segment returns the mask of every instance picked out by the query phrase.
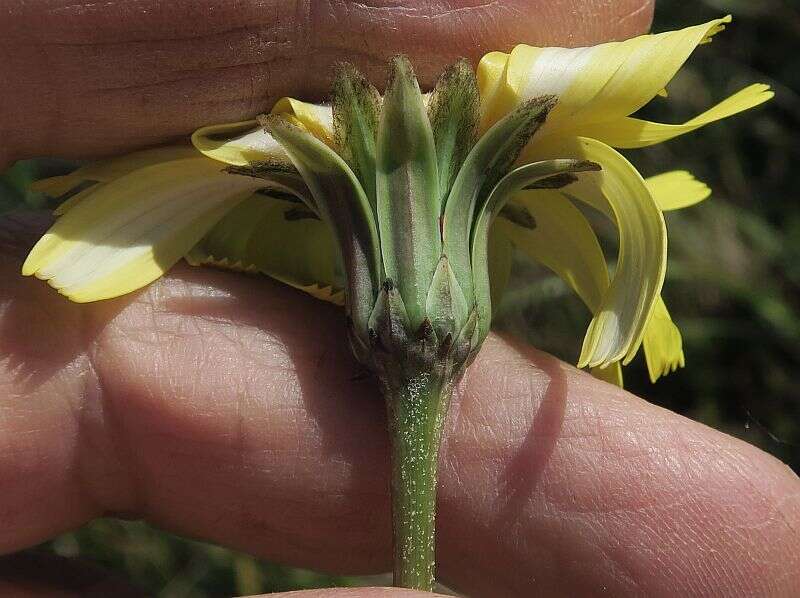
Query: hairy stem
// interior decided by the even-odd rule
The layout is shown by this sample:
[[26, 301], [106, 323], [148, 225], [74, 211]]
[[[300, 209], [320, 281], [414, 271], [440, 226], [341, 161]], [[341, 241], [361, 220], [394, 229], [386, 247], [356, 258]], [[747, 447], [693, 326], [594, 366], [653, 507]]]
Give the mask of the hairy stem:
[[409, 377], [401, 384], [387, 389], [386, 396], [391, 446], [392, 473], [391, 481], [394, 558], [394, 586], [431, 591], [434, 579], [435, 542], [434, 538], [438, 455], [444, 421], [451, 397], [453, 384], [430, 373], [420, 373]]

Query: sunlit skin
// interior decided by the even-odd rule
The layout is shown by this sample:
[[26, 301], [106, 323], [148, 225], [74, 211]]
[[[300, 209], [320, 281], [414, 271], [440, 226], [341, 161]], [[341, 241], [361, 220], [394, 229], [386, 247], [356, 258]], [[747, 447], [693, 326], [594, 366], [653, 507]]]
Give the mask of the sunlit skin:
[[[375, 386], [342, 348], [341, 312], [267, 280], [181, 267], [139, 294], [99, 304], [71, 305], [39, 282], [18, 276], [21, 261], [48, 221], [40, 217], [6, 220], [0, 230], [2, 305], [0, 313], [0, 550], [13, 553], [102, 514], [134, 514], [172, 531], [213, 541], [281, 562], [344, 572], [378, 572], [391, 567], [385, 422]], [[442, 451], [438, 525], [439, 579], [471, 595], [501, 596], [560, 595], [793, 595], [800, 583], [800, 483], [787, 467], [751, 446], [638, 399], [531, 348], [492, 335], [456, 393]], [[198, 125], [252, 116], [283, 94], [320, 96], [328, 82], [310, 79], [327, 71], [279, 60], [270, 76], [271, 39], [322, 40], [311, 50], [325, 62], [347, 58], [379, 70], [390, 53], [407, 52], [427, 82], [465, 49], [472, 57], [519, 42], [574, 45], [630, 36], [647, 29], [653, 8], [641, 2], [538, 2], [518, 0], [468, 9], [467, 2], [426, 3], [422, 14], [448, 14], [440, 19], [420, 18], [420, 3], [331, 3], [290, 29], [285, 15], [297, 16], [295, 2], [246, 3], [235, 11], [207, 2], [178, 3], [148, 13], [125, 6], [79, 11], [72, 2], [45, 2], [7, 10], [15, 14], [0, 23], [10, 59], [0, 69], [12, 86], [2, 92], [6, 160], [36, 155], [98, 156], [187, 134]], [[210, 84], [230, 89], [230, 102], [211, 106], [204, 102]], [[308, 596], [372, 596], [379, 592], [325, 590]], [[163, 43], [160, 67], [140, 57]], [[372, 23], [388, 19], [396, 28], [389, 38]], [[339, 12], [337, 31], [322, 23], [329, 10]], [[364, 35], [342, 36], [339, 31], [352, 29]], [[199, 16], [186, 20], [189, 5]]]

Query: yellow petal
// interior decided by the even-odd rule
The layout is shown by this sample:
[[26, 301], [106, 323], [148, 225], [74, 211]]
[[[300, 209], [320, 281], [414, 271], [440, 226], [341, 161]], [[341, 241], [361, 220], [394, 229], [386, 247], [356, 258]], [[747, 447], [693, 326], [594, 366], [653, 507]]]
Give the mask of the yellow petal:
[[[528, 227], [513, 223], [506, 217], [498, 217], [493, 226], [493, 234], [505, 237], [530, 258], [550, 269], [570, 286], [595, 316], [602, 307], [602, 301], [609, 287], [608, 271], [603, 253], [596, 235], [583, 214], [561, 193], [551, 190], [522, 192], [515, 197], [515, 202], [527, 211], [534, 226]], [[653, 382], [684, 364], [680, 332], [671, 320], [662, 299], [658, 297], [644, 334], [643, 344], [649, 373]], [[593, 367], [591, 373], [595, 378], [623, 387], [621, 363], [616, 361], [604, 367]]]
[[704, 182], [697, 180], [689, 171], [672, 171], [644, 179], [646, 184], [659, 208], [663, 211], [682, 209], [696, 204], [708, 198], [711, 194], [711, 190]]
[[492, 229], [503, 234], [521, 251], [530, 258], [550, 269], [571, 287], [594, 315], [598, 312], [610, 283], [604, 256], [596, 235], [583, 214], [567, 197], [554, 190], [524, 191], [516, 195], [514, 201], [526, 210], [531, 219], [532, 227], [521, 226], [504, 217], [497, 218]]
[[[230, 165], [243, 166], [255, 163], [275, 160], [288, 163], [288, 159], [282, 147], [254, 120], [213, 125], [198, 129], [192, 136], [192, 142], [196, 149], [208, 157]], [[330, 106], [306, 103], [290, 98], [283, 98], [277, 102], [271, 112], [288, 114], [294, 122], [301, 125], [318, 138], [329, 145], [333, 144], [332, 137], [332, 111]]]
[[152, 148], [90, 163], [76, 170], [73, 174], [79, 174], [83, 179], [101, 182], [108, 182], [121, 177], [136, 170], [164, 162], [193, 158], [197, 157], [196, 151], [189, 145], [177, 145]]
[[54, 198], [59, 197], [69, 192], [86, 180], [80, 176], [76, 176], [76, 171], [70, 174], [45, 178], [32, 182], [29, 187], [32, 191], [42, 193]]
[[290, 97], [284, 97], [277, 102], [271, 110], [271, 114], [286, 114], [294, 117], [295, 123], [300, 124], [313, 135], [331, 147], [333, 143], [333, 118], [331, 106], [323, 104], [315, 104], [303, 102]]
[[140, 169], [113, 181], [91, 194], [61, 217], [33, 248], [23, 267], [23, 275], [34, 274], [74, 301], [83, 302], [116, 297], [140, 288], [159, 277], [189, 250], [226, 212], [261, 184], [254, 179], [221, 173], [218, 164], [203, 158], [167, 162]]
[[510, 58], [509, 54], [501, 52], [491, 52], [483, 56], [479, 63], [476, 73], [479, 87], [481, 104], [481, 129], [485, 131], [511, 111], [521, 101], [515, 89], [507, 81], [507, 66]]
[[201, 128], [193, 133], [191, 140], [195, 148], [207, 157], [230, 165], [241, 166], [246, 166], [253, 163], [275, 160], [286, 162], [288, 158], [282, 148], [255, 120], [213, 125]]
[[78, 282], [67, 287], [60, 288], [50, 280], [51, 285], [74, 302], [83, 303], [118, 297], [143, 288], [160, 277], [182, 258], [187, 249], [201, 237], [229, 210], [244, 197], [240, 195], [217, 201], [204, 212], [190, 220], [190, 216], [197, 214], [195, 210], [179, 218], [174, 218], [163, 224], [165, 230], [161, 232], [154, 231], [134, 247], [123, 250], [117, 247], [105, 248], [95, 253], [94, 259], [108, 259], [111, 263], [104, 268], [95, 271]]
[[103, 182], [108, 182], [138, 169], [162, 162], [196, 157], [196, 151], [190, 146], [175, 145], [148, 149], [90, 163], [77, 169], [68, 175], [53, 177], [33, 182], [30, 186], [31, 190], [44, 193], [52, 197], [59, 197], [71, 191], [86, 181]]
[[659, 298], [653, 311], [644, 336], [643, 344], [648, 371], [651, 380], [654, 384], [660, 377], [666, 375], [685, 365], [684, 354], [682, 348], [682, 338], [679, 330], [672, 320], [663, 300]]
[[338, 258], [338, 250], [329, 227], [299, 204], [256, 193], [242, 202], [217, 223], [186, 257], [192, 265], [213, 265], [224, 268], [263, 273], [320, 298], [338, 301], [337, 291], [344, 288], [344, 279]]
[[[578, 208], [565, 195], [553, 190], [525, 191], [514, 197], [519, 207], [526, 210], [530, 220], [528, 227], [502, 216], [496, 219], [492, 229], [494, 235], [507, 237], [516, 247], [530, 258], [550, 269], [571, 287], [595, 317], [601, 308], [603, 297], [607, 292], [610, 283], [605, 259], [596, 235], [588, 221]], [[594, 367], [591, 373], [596, 377], [622, 387], [622, 374], [619, 362], [615, 362], [604, 368]]]
[[[493, 235], [506, 237], [527, 256], [550, 269], [570, 286], [594, 315], [598, 313], [609, 287], [609, 277], [605, 259], [597, 237], [590, 224], [580, 210], [560, 192], [552, 190], [526, 191], [515, 196], [515, 205], [526, 210], [531, 225], [524, 226], [505, 217], [497, 218], [493, 226]], [[671, 319], [663, 301], [659, 295], [645, 329], [643, 344], [650, 378], [653, 382], [684, 364], [681, 335]], [[622, 387], [621, 364], [617, 361], [605, 367], [593, 367], [592, 374], [598, 378]], [[695, 180], [689, 174], [680, 172], [661, 175], [663, 181], [674, 175], [682, 182]]]
[[484, 120], [483, 127], [490, 126], [520, 102], [542, 95], [557, 95], [560, 103], [549, 116], [548, 126], [551, 131], [567, 125], [579, 135], [583, 134], [577, 125], [620, 118], [632, 114], [661, 92], [698, 45], [707, 41], [731, 21], [731, 17], [725, 17], [702, 25], [654, 35], [646, 35], [621, 42], [613, 42], [586, 48], [542, 48], [523, 45], [515, 47], [505, 62], [497, 52], [486, 56], [479, 67]]
[[[530, 258], [548, 268], [571, 287], [586, 305], [593, 316], [597, 314], [609, 286], [608, 271], [600, 244], [588, 220], [572, 202], [556, 190], [525, 191], [514, 198], [531, 215], [532, 228], [517, 225], [502, 217], [495, 219], [492, 234], [507, 237], [516, 247]], [[592, 376], [622, 388], [622, 366], [616, 361], [604, 368], [592, 367]]]
[[738, 92], [712, 108], [683, 124], [664, 124], [626, 117], [580, 126], [580, 135], [598, 139], [612, 146], [622, 148], [638, 148], [653, 145], [693, 131], [714, 122], [734, 115], [764, 103], [775, 96], [767, 84], [754, 84]]
[[584, 138], [570, 138], [561, 140], [554, 140], [546, 146], [530, 146], [523, 157], [527, 161], [558, 158], [573, 158], [589, 160], [600, 164], [603, 170], [596, 173], [586, 173], [576, 182], [564, 188], [563, 193], [589, 204], [607, 214], [616, 224], [619, 231], [620, 245], [617, 267], [611, 284], [594, 319], [589, 326], [579, 362], [580, 367], [604, 366], [622, 358], [625, 365], [633, 358], [641, 342], [645, 326], [662, 287], [666, 265], [666, 230], [662, 214], [640, 174], [622, 155], [612, 148], [596, 140]]

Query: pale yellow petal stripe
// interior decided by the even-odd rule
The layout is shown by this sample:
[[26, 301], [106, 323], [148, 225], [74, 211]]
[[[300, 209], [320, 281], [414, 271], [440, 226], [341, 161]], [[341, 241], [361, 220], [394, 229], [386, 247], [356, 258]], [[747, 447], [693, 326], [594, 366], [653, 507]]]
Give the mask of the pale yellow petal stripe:
[[248, 177], [237, 177], [220, 172], [220, 165], [203, 157], [168, 162], [140, 169], [106, 184], [85, 198], [59, 219], [34, 247], [23, 266], [23, 275], [34, 274], [74, 301], [84, 302], [116, 297], [140, 288], [158, 278], [186, 253], [226, 212], [251, 193], [260, 183]]
[[643, 344], [649, 376], [651, 381], [655, 383], [659, 377], [666, 375], [685, 365], [684, 355], [682, 345], [682, 338], [679, 330], [672, 320], [663, 301], [660, 297], [655, 306], [644, 337]]
[[564, 189], [565, 194], [587, 203], [609, 215], [616, 224], [619, 231], [620, 245], [617, 267], [610, 287], [597, 314], [589, 325], [578, 366], [602, 366], [621, 359], [625, 365], [633, 358], [641, 342], [645, 326], [662, 287], [666, 265], [666, 230], [662, 213], [638, 171], [616, 150], [596, 140], [584, 138], [553, 140], [547, 147], [529, 146], [524, 155], [525, 161], [559, 158], [585, 159], [601, 164], [602, 172], [588, 173]]
[[167, 161], [184, 159], [196, 157], [196, 151], [189, 145], [175, 145], [142, 150], [120, 156], [93, 162], [79, 168], [67, 175], [52, 177], [33, 182], [30, 186], [31, 190], [44, 193], [52, 197], [58, 197], [65, 194], [87, 181], [108, 182], [141, 168]]
[[646, 184], [659, 208], [663, 211], [677, 210], [692, 206], [705, 200], [711, 195], [711, 190], [704, 182], [697, 180], [689, 171], [672, 171], [644, 179]]
[[612, 146], [622, 148], [640, 148], [660, 143], [690, 132], [714, 122], [753, 108], [771, 99], [774, 95], [767, 84], [754, 84], [738, 92], [707, 111], [682, 124], [664, 124], [628, 117], [580, 126], [580, 134], [598, 139]]
[[484, 127], [490, 126], [520, 102], [545, 94], [558, 96], [559, 104], [549, 117], [547, 128], [552, 131], [566, 125], [578, 135], [584, 135], [576, 125], [615, 119], [630, 115], [646, 104], [662, 91], [698, 45], [707, 41], [731, 21], [731, 17], [724, 17], [702, 25], [654, 35], [646, 35], [621, 42], [613, 42], [585, 48], [543, 48], [519, 45], [505, 59], [501, 53], [491, 53], [482, 59], [479, 69]]
[[191, 138], [192, 143], [197, 150], [209, 158], [227, 164], [237, 166], [246, 166], [252, 163], [273, 160], [284, 162], [289, 160], [282, 148], [255, 120], [213, 125], [201, 128], [194, 132]]
[[303, 102], [290, 97], [284, 97], [277, 102], [271, 110], [271, 114], [285, 114], [293, 117], [296, 123], [301, 125], [313, 135], [331, 147], [333, 143], [333, 118], [331, 106], [326, 104], [315, 104]]

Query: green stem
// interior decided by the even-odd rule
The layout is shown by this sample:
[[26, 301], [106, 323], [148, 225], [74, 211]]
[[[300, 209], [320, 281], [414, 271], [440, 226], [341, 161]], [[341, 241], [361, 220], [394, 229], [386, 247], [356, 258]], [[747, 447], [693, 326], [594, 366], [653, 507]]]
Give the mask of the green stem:
[[429, 373], [421, 373], [410, 377], [402, 384], [387, 391], [386, 395], [391, 447], [392, 472], [391, 481], [394, 558], [394, 586], [431, 592], [434, 579], [435, 542], [434, 538], [438, 455], [444, 421], [452, 392], [452, 385], [449, 380], [444, 381]]

